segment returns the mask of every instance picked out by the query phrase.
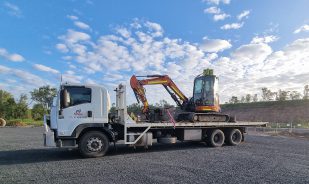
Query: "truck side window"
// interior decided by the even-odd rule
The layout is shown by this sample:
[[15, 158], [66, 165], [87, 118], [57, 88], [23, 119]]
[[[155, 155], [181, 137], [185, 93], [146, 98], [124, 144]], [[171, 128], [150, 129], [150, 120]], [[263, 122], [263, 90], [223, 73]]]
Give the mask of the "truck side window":
[[69, 101], [68, 107], [77, 105], [87, 103], [91, 103], [91, 90], [90, 88], [80, 87], [68, 86], [70, 87], [65, 87], [65, 88], [67, 91], [69, 98], [70, 98]]

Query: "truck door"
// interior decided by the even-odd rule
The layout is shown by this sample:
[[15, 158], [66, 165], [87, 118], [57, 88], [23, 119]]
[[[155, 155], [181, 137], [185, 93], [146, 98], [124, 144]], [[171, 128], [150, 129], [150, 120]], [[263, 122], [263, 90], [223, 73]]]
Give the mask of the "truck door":
[[82, 86], [65, 86], [61, 89], [60, 100], [60, 108], [58, 116], [58, 136], [70, 136], [76, 127], [80, 124], [89, 123], [93, 123], [93, 110], [92, 101], [95, 99], [92, 99], [92, 89]]

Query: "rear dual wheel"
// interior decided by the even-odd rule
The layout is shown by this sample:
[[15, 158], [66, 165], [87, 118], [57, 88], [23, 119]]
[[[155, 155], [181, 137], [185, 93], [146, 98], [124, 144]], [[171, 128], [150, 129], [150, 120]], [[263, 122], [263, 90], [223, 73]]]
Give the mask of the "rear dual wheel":
[[229, 145], [235, 146], [241, 143], [241, 142], [243, 138], [242, 132], [238, 129], [231, 129], [227, 131], [225, 131], [225, 135], [222, 130], [218, 129], [214, 129], [208, 133], [207, 140], [206, 139], [207, 144], [213, 147], [221, 147], [224, 143], [225, 142]]
[[243, 136], [240, 130], [238, 129], [232, 129], [228, 131], [227, 130], [226, 137], [226, 143], [229, 145], [235, 146], [241, 143], [241, 142], [243, 138]]
[[221, 147], [223, 144], [225, 140], [225, 136], [223, 132], [219, 129], [214, 129], [216, 130], [212, 130], [209, 134], [207, 138], [207, 139], [206, 143], [213, 147]]

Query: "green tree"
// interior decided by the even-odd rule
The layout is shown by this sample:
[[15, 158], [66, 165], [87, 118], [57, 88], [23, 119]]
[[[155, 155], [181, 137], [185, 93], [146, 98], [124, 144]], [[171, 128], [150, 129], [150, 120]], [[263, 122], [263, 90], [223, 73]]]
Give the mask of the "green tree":
[[35, 104], [32, 109], [32, 118], [35, 120], [42, 120], [44, 115], [46, 111], [43, 105], [41, 104]]
[[297, 91], [292, 91], [290, 94], [290, 99], [293, 100], [297, 100], [301, 99], [301, 93], [300, 93]]
[[245, 103], [246, 101], [245, 96], [242, 96], [240, 102], [241, 103]]
[[4, 103], [5, 110], [5, 114], [4, 118], [9, 119], [16, 118], [15, 111], [16, 106], [16, 102], [15, 102], [14, 98], [10, 98], [7, 100], [8, 101]]
[[115, 103], [112, 103], [112, 107], [111, 107], [109, 112], [113, 114], [117, 113], [116, 112], [116, 110]]
[[258, 95], [256, 94], [254, 94], [252, 101], [255, 102], [259, 101], [258, 100]]
[[250, 103], [251, 101], [251, 95], [249, 94], [247, 94], [245, 98], [246, 103]]
[[233, 104], [239, 103], [238, 97], [236, 96], [232, 96], [230, 100], [228, 101]]
[[50, 104], [52, 101], [53, 97], [55, 97], [57, 92], [56, 88], [53, 88], [48, 85], [47, 86], [43, 86], [30, 92], [31, 96], [31, 99], [40, 104], [44, 107], [45, 110], [49, 110], [50, 108]]
[[12, 100], [12, 98], [14, 102], [13, 95], [6, 91], [2, 90], [0, 90], [0, 117], [8, 119], [9, 118], [7, 113], [8, 113], [8, 109], [12, 107], [8, 107], [8, 106]]
[[288, 100], [289, 94], [290, 92], [289, 91], [279, 90], [278, 93], [278, 98], [276, 98], [280, 101], [283, 101]]
[[134, 103], [130, 105], [127, 107], [127, 110], [128, 114], [132, 114], [130, 113], [132, 112], [136, 115], [141, 113], [141, 109], [142, 109], [141, 105], [137, 103]]
[[158, 102], [160, 103], [156, 103], [155, 106], [156, 107], [167, 108], [172, 107], [174, 106], [170, 104], [165, 100], [163, 99]]
[[274, 100], [275, 96], [276, 96], [276, 92], [272, 92], [272, 91], [264, 87], [263, 89], [262, 87], [262, 100], [265, 101], [269, 101]]
[[27, 104], [27, 95], [25, 94], [21, 94], [19, 99], [15, 106], [14, 111], [15, 109], [15, 118], [19, 118], [22, 119], [27, 118], [28, 105]]

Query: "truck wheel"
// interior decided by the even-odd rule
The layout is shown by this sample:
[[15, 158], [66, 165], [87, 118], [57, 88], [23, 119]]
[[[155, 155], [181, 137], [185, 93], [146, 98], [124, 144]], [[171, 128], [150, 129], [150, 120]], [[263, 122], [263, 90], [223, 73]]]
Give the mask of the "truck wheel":
[[242, 139], [242, 134], [240, 130], [238, 129], [231, 129], [231, 130], [227, 132], [227, 137], [226, 135], [227, 141], [226, 139], [227, 144], [234, 146], [240, 144], [238, 143], [242, 143], [241, 142], [243, 138]]
[[211, 130], [210, 134], [207, 139], [207, 142], [210, 146], [215, 147], [221, 147], [223, 145], [225, 138], [224, 134], [220, 129], [216, 129], [212, 131]]
[[105, 134], [101, 132], [97, 131], [92, 131], [85, 133], [81, 138], [78, 145], [79, 150], [82, 156], [87, 158], [96, 157], [100, 157], [104, 156], [107, 152], [109, 147], [109, 140]]

